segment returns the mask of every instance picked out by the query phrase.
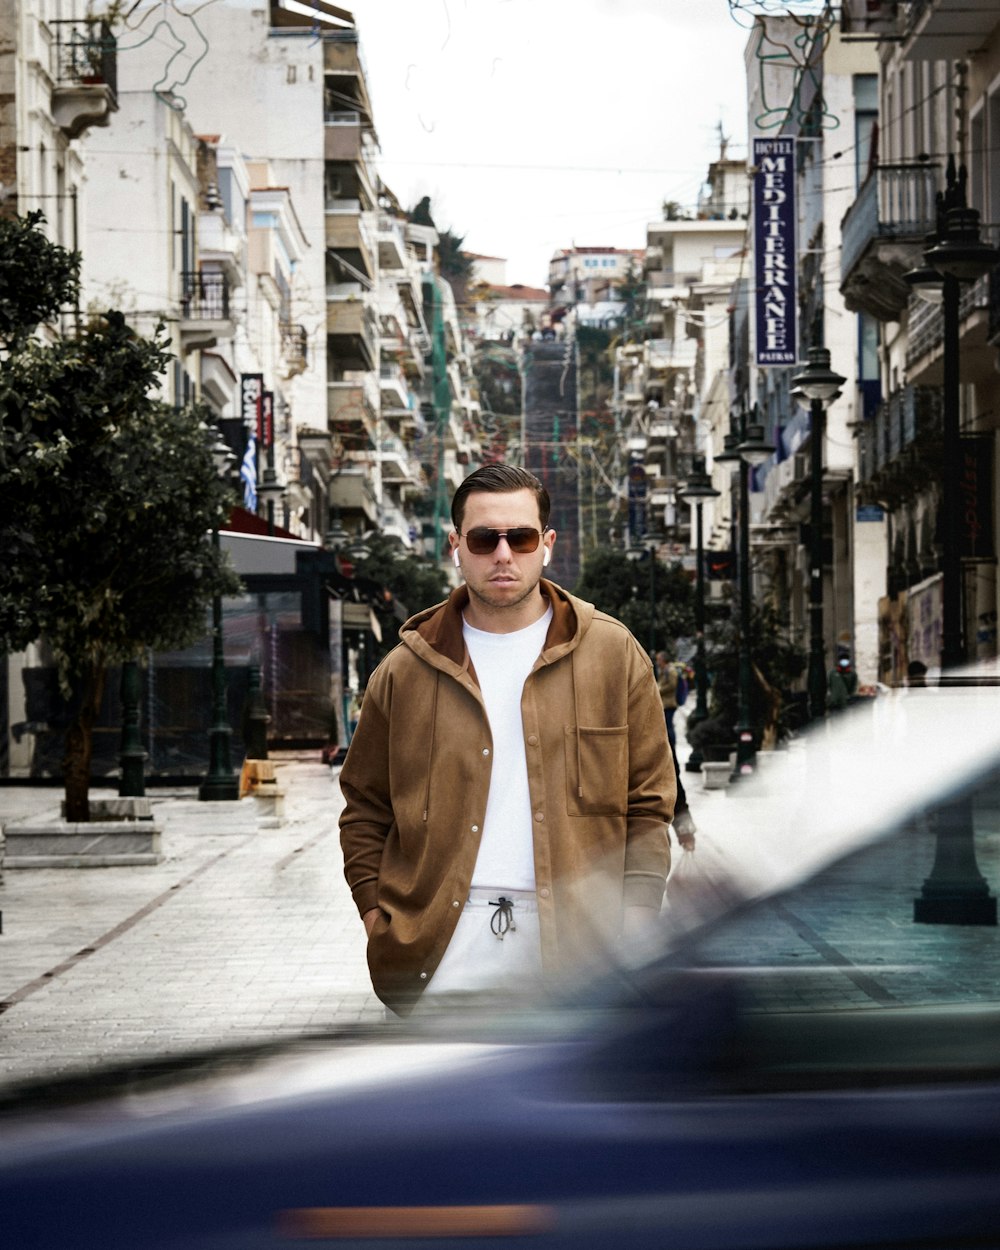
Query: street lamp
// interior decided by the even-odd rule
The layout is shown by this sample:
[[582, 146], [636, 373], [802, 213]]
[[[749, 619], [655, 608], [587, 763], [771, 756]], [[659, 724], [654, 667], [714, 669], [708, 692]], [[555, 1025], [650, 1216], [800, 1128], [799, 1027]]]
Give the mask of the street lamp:
[[656, 593], [655, 576], [656, 552], [665, 540], [663, 533], [656, 529], [645, 532], [641, 540], [634, 540], [626, 552], [628, 559], [634, 562], [638, 562], [645, 558], [649, 559], [650, 578], [649, 582], [650, 598], [649, 653], [655, 663], [656, 647]]
[[963, 571], [960, 528], [961, 516], [960, 465], [961, 461], [959, 304], [961, 283], [977, 280], [1000, 262], [1000, 252], [979, 239], [979, 213], [967, 207], [965, 195], [966, 173], [964, 167], [957, 173], [953, 156], [948, 160], [945, 191], [938, 194], [937, 226], [924, 255], [925, 266], [906, 275], [906, 280], [921, 298], [942, 305], [943, 336], [942, 385], [943, 428], [942, 523], [942, 636], [941, 669], [952, 669], [966, 660], [963, 614]]
[[823, 625], [823, 450], [826, 405], [838, 397], [846, 379], [831, 369], [829, 352], [825, 347], [813, 346], [808, 353], [808, 362], [792, 380], [792, 387], [810, 404], [810, 577], [809, 586], [810, 648], [807, 680], [810, 716], [813, 720], [822, 719], [826, 710], [826, 673]]
[[[693, 469], [678, 496], [695, 506], [696, 524], [696, 649], [695, 666], [696, 706], [689, 715], [687, 724], [689, 729], [707, 718], [707, 678], [705, 648], [705, 590], [702, 506], [705, 500], [719, 497], [720, 492], [712, 486], [710, 477], [705, 470], [705, 459], [699, 456], [693, 463]], [[695, 747], [690, 753], [685, 766], [686, 771], [701, 772], [702, 756], [701, 748]]]
[[[239, 799], [239, 777], [233, 774], [230, 757], [231, 728], [227, 717], [227, 691], [224, 660], [221, 595], [215, 594], [212, 605], [212, 639], [213, 647], [212, 666], [213, 720], [209, 735], [209, 770], [199, 787], [198, 798], [207, 801]], [[217, 437], [211, 451], [217, 474], [225, 480], [230, 473], [236, 458], [222, 437]], [[218, 553], [220, 547], [219, 522], [217, 518], [212, 530], [213, 549]]]
[[751, 716], [752, 663], [750, 638], [751, 624], [751, 606], [749, 520], [750, 475], [753, 468], [766, 462], [775, 449], [765, 438], [763, 425], [757, 420], [759, 409], [755, 406], [753, 412], [754, 421], [748, 421], [747, 413], [741, 412], [741, 439], [736, 448], [740, 461], [739, 542], [739, 596], [740, 604], [739, 685], [736, 763], [731, 781], [754, 772], [756, 754]]
[[[1000, 263], [1000, 252], [982, 241], [979, 235], [979, 213], [966, 205], [966, 172], [964, 166], [957, 172], [953, 156], [948, 159], [945, 192], [938, 192], [936, 230], [924, 255], [925, 266], [905, 276], [919, 296], [942, 305], [943, 340], [942, 381], [943, 434], [942, 513], [942, 632], [941, 669], [945, 673], [967, 660], [963, 608], [964, 573], [961, 537], [960, 322], [960, 283], [974, 281]], [[915, 923], [997, 925], [997, 903], [978, 867], [975, 852], [972, 799], [967, 793], [949, 801], [935, 814], [936, 846], [934, 865], [913, 905]]]

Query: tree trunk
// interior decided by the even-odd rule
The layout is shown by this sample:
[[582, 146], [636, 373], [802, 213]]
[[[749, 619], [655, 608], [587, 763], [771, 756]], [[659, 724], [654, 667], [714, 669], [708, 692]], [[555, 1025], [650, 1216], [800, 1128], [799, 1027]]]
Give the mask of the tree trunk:
[[88, 822], [90, 818], [89, 795], [93, 732], [103, 693], [105, 669], [103, 665], [88, 666], [81, 680], [78, 704], [76, 699], [75, 716], [67, 730], [65, 742], [65, 755], [63, 759], [66, 821], [75, 823]]

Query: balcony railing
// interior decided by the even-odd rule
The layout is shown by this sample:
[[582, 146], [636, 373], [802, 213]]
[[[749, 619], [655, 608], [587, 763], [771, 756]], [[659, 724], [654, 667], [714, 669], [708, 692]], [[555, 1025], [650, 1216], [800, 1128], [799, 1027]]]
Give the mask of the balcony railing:
[[941, 391], [938, 387], [910, 386], [897, 391], [878, 407], [873, 418], [863, 423], [859, 433], [859, 468], [861, 482], [873, 482], [894, 465], [898, 465], [904, 452], [915, 445], [933, 443], [941, 436], [942, 424]]
[[55, 20], [50, 23], [55, 32], [55, 76], [58, 85], [98, 83], [106, 85], [117, 95], [117, 41], [106, 21]]
[[229, 286], [225, 273], [184, 271], [181, 275], [182, 290], [181, 301], [181, 315], [186, 320], [215, 321], [229, 320]]
[[940, 172], [935, 164], [914, 164], [879, 165], [868, 177], [862, 186], [855, 201], [842, 219], [841, 282], [846, 282], [862, 257], [874, 240], [900, 240], [921, 241], [934, 228], [936, 219], [936, 195]]

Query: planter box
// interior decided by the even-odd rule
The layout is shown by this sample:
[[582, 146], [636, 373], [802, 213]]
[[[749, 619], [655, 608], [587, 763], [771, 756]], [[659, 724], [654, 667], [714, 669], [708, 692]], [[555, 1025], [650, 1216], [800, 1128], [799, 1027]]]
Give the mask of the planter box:
[[6, 826], [4, 867], [8, 869], [29, 868], [76, 868], [157, 865], [164, 859], [161, 849], [162, 828], [151, 820], [122, 820], [70, 823], [61, 820]]
[[728, 786], [733, 766], [728, 759], [722, 762], [703, 761], [701, 770], [703, 777], [703, 788], [707, 790], [724, 788]]

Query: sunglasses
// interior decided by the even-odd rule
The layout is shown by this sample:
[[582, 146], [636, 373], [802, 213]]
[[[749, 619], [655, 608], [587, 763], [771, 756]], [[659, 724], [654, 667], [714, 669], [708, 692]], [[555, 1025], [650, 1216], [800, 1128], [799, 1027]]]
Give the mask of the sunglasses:
[[505, 538], [512, 552], [522, 554], [534, 552], [538, 547], [542, 534], [534, 527], [516, 527], [505, 530], [501, 530], [485, 527], [475, 527], [460, 536], [465, 538], [470, 552], [477, 555], [487, 555], [495, 551], [501, 538]]

